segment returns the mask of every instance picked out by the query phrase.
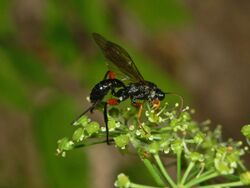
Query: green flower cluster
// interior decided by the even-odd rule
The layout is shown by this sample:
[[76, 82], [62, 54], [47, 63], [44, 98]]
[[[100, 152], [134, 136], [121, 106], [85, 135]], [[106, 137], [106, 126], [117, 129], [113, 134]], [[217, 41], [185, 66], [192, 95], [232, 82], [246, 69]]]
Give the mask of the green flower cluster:
[[246, 137], [246, 142], [247, 140], [248, 145], [250, 145], [250, 125], [247, 125], [243, 126], [241, 130], [242, 134]]
[[[109, 113], [109, 127], [110, 137], [112, 137], [117, 148], [124, 151], [134, 148], [155, 180], [158, 186], [183, 187], [191, 187], [209, 182], [221, 175], [226, 179], [230, 176], [235, 176], [236, 182], [230, 182], [231, 178], [228, 178], [227, 187], [230, 187], [230, 183], [237, 186], [249, 184], [249, 175], [240, 157], [246, 153], [247, 147], [243, 147], [241, 142], [237, 142], [230, 139], [227, 141], [223, 141], [222, 136], [222, 131], [221, 126], [217, 126], [214, 130], [210, 130], [210, 120], [199, 123], [192, 119], [192, 114], [194, 111], [187, 108], [179, 110], [178, 105], [171, 109], [167, 103], [161, 109], [154, 109], [147, 103], [145, 113], [141, 120], [142, 124], [138, 122], [136, 109], [129, 108], [121, 109], [112, 108]], [[106, 131], [104, 127], [100, 127], [98, 123], [90, 121], [85, 115], [74, 124], [78, 127], [73, 134], [72, 139], [64, 138], [58, 141], [58, 147], [57, 152], [64, 157], [66, 151], [79, 147], [105, 142], [105, 137]], [[159, 156], [162, 155], [176, 156], [176, 167], [177, 171], [175, 183], [170, 176], [169, 176]], [[115, 184], [116, 187], [132, 187], [137, 184], [132, 183], [126, 175], [120, 174]], [[245, 136], [249, 136], [249, 125], [242, 131]], [[155, 170], [154, 163], [156, 163], [159, 169]], [[220, 185], [215, 186], [220, 187]]]
[[89, 138], [97, 136], [100, 131], [100, 127], [98, 123], [90, 120], [88, 117], [84, 116], [74, 123], [75, 124], [73, 125], [78, 127], [74, 132], [71, 139], [65, 137], [59, 140], [58, 141], [57, 155], [62, 155], [64, 158], [66, 155], [66, 151], [72, 150], [73, 149], [77, 146], [76, 144], [80, 142], [83, 142]]

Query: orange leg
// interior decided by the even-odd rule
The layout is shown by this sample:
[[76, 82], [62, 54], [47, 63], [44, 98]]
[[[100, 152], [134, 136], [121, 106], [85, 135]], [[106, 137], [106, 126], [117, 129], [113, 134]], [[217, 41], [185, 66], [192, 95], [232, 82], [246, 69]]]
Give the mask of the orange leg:
[[116, 74], [114, 72], [110, 71], [108, 71], [108, 78], [111, 79], [115, 79], [116, 78]]
[[110, 71], [107, 71], [105, 75], [103, 80], [110, 79], [115, 79], [116, 77], [116, 73], [112, 71], [108, 70]]
[[107, 104], [113, 106], [114, 105], [118, 105], [119, 103], [118, 99], [112, 98], [110, 99], [108, 99]]
[[140, 120], [143, 108], [143, 103], [138, 103], [140, 102], [136, 103], [131, 103], [135, 106], [140, 108], [139, 109], [137, 116], [137, 120], [139, 124], [139, 126], [145, 133], [146, 135], [147, 133], [147, 132], [144, 128], [141, 122], [141, 120]]
[[158, 108], [159, 110], [160, 104], [160, 100], [158, 99], [156, 99], [152, 101], [153, 107], [153, 109], [157, 110]]

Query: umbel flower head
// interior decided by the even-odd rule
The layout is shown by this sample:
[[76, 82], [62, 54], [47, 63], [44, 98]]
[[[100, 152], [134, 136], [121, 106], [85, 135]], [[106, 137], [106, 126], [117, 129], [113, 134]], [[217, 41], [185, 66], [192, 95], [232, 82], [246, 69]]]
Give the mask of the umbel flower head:
[[[137, 119], [137, 108], [123, 108], [119, 109], [115, 108], [111, 108], [108, 116], [109, 122], [109, 133], [114, 142], [114, 146], [124, 152], [132, 148], [138, 152], [139, 157], [143, 160], [147, 159], [151, 161], [151, 157], [161, 155], [176, 156], [177, 160], [183, 160], [182, 164], [188, 165], [188, 172], [184, 173], [184, 179], [181, 184], [185, 184], [191, 170], [196, 170], [196, 175], [197, 181], [189, 182], [189, 186], [197, 184], [200, 176], [207, 172], [212, 172], [209, 177], [213, 178], [220, 176], [238, 175], [238, 180], [242, 183], [247, 184], [249, 173], [245, 169], [241, 158], [247, 148], [242, 146], [242, 142], [237, 142], [230, 139], [227, 141], [223, 141], [222, 136], [222, 128], [219, 126], [213, 130], [210, 129], [210, 120], [199, 123], [193, 120], [192, 115], [193, 110], [190, 110], [188, 106], [184, 109], [180, 110], [177, 104], [174, 109], [166, 103], [161, 108], [157, 109], [152, 108], [149, 104], [146, 104], [146, 108], [142, 117], [141, 122], [142, 130]], [[64, 138], [58, 141], [58, 145], [57, 154], [65, 156], [68, 151], [76, 148], [105, 142], [105, 138], [106, 130], [96, 122], [90, 120], [87, 116], [83, 116], [75, 123], [76, 129], [71, 138]], [[120, 174], [115, 184], [118, 187], [130, 187], [131, 183], [126, 175]], [[243, 134], [248, 135], [248, 127], [243, 129]]]

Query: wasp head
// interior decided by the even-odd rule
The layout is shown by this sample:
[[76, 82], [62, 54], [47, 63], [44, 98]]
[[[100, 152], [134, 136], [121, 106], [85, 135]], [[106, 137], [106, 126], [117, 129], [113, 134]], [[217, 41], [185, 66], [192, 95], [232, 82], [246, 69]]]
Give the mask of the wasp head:
[[158, 88], [156, 88], [155, 93], [155, 97], [161, 101], [165, 98], [165, 93]]
[[149, 100], [152, 101], [156, 99], [160, 100], [161, 102], [165, 97], [165, 93], [158, 88], [156, 87], [152, 88], [152, 89], [149, 96]]

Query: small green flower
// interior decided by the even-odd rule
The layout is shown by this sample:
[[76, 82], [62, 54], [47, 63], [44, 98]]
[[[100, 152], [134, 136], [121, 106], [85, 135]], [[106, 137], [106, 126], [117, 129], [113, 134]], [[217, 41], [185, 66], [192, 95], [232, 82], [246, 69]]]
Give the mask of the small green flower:
[[248, 171], [246, 172], [241, 174], [240, 177], [240, 181], [245, 185], [250, 185], [250, 171]]
[[181, 152], [183, 148], [182, 140], [178, 139], [176, 140], [171, 144], [171, 148], [174, 153], [176, 154]]
[[146, 113], [145, 113], [148, 118], [149, 122], [154, 123], [161, 123], [165, 121], [167, 119], [164, 119], [160, 116], [161, 112], [160, 113], [156, 113], [155, 110], [148, 110], [150, 111], [146, 111]]
[[170, 127], [175, 128], [177, 125], [178, 127], [179, 119], [173, 119], [172, 121], [171, 119], [170, 126]]
[[200, 153], [196, 152], [191, 152], [185, 156], [187, 157], [187, 158], [194, 162], [199, 161], [199, 162], [203, 162], [204, 160], [204, 155]]
[[161, 136], [161, 140], [159, 142], [160, 150], [166, 154], [169, 153], [171, 148], [170, 147], [170, 143], [171, 135], [169, 134], [162, 134]]
[[215, 129], [213, 133], [214, 137], [219, 140], [222, 138], [222, 126], [220, 125], [218, 125]]
[[109, 116], [108, 119], [109, 132], [110, 131], [114, 131], [117, 126], [115, 125], [118, 123], [113, 117]]
[[74, 131], [72, 138], [72, 140], [78, 142], [83, 140], [84, 136], [84, 129], [81, 127], [79, 128], [78, 129]]
[[117, 176], [117, 180], [116, 180], [114, 185], [116, 186], [114, 187], [125, 188], [129, 188], [130, 186], [130, 182], [129, 177], [122, 173]]
[[152, 143], [148, 146], [148, 148], [149, 152], [153, 154], [159, 153], [158, 152], [160, 148], [160, 146], [158, 142], [154, 142]]
[[70, 138], [65, 137], [59, 140], [58, 141], [58, 149], [63, 150], [69, 150], [73, 149], [74, 142], [70, 140], [68, 139]]
[[[141, 128], [137, 118], [138, 109], [134, 108], [112, 108], [108, 113], [109, 136], [114, 139], [115, 145], [122, 152], [126, 151], [129, 144], [137, 151], [139, 156], [143, 159], [147, 159], [153, 166], [148, 166], [150, 173], [156, 173], [164, 178], [164, 172], [162, 168], [158, 169], [161, 171], [154, 172], [154, 165], [161, 165], [157, 159], [153, 165], [152, 155], [155, 156], [159, 153], [166, 156], [177, 157], [177, 166], [178, 172], [176, 179], [181, 179], [182, 169], [186, 179], [189, 178], [182, 186], [186, 183], [192, 187], [192, 182], [195, 178], [195, 174], [202, 179], [202, 175], [206, 176], [205, 174], [207, 170], [212, 172], [217, 171], [211, 175], [229, 175], [232, 174], [237, 177], [242, 181], [237, 183], [250, 185], [250, 172], [241, 173], [245, 168], [241, 160], [241, 156], [247, 153], [247, 149], [242, 142], [235, 142], [232, 138], [227, 141], [222, 141], [222, 130], [220, 126], [213, 130], [207, 125], [211, 123], [208, 121], [201, 123], [192, 120], [191, 113], [188, 107], [180, 111], [177, 106], [175, 109], [164, 106], [159, 109], [155, 110], [148, 103], [148, 107], [145, 112], [146, 118], [141, 118], [143, 128]], [[82, 147], [105, 142], [103, 138], [105, 135], [106, 127], [100, 127], [97, 122], [91, 122], [85, 115], [76, 121], [75, 125], [80, 125], [74, 132], [71, 140], [66, 137], [58, 141], [58, 146], [57, 153], [64, 157], [67, 151], [77, 147]], [[115, 183], [115, 187], [128, 188], [130, 187], [145, 186], [130, 182], [129, 177], [123, 174], [119, 174]], [[249, 140], [250, 134], [250, 125], [247, 125], [242, 128], [242, 132]], [[230, 183], [231, 177], [225, 176], [226, 182]], [[210, 181], [200, 182], [209, 185]], [[81, 141], [83, 142], [74, 146], [74, 144]], [[186, 166], [189, 171], [185, 171]], [[189, 176], [187, 173], [193, 173]], [[178, 182], [175, 183], [179, 186]], [[193, 186], [199, 186], [198, 184]]]
[[127, 146], [129, 142], [129, 136], [127, 135], [120, 135], [114, 138], [114, 139], [116, 146], [122, 149], [125, 149], [126, 145]]
[[196, 144], [200, 144], [204, 141], [205, 135], [204, 133], [200, 132], [198, 132], [193, 139]]
[[216, 158], [214, 161], [215, 167], [221, 174], [225, 175], [232, 174], [234, 173], [234, 169], [230, 167], [230, 166], [227, 162], [219, 160]]
[[241, 155], [243, 154], [241, 149], [234, 148], [239, 143], [236, 143], [233, 148], [233, 146], [231, 146], [221, 145], [216, 148], [216, 155], [214, 161], [215, 168], [222, 174], [232, 174], [237, 167], [237, 165]]
[[151, 133], [151, 131], [150, 127], [147, 126], [143, 124], [143, 126], [142, 124], [143, 128], [138, 128], [135, 132], [136, 136], [142, 138], [149, 139], [151, 136], [150, 131]]
[[244, 136], [249, 139], [250, 139], [250, 125], [246, 125], [242, 127], [241, 131]]
[[181, 119], [183, 119], [183, 121], [190, 121], [192, 119], [190, 114], [186, 111], [181, 114]]
[[75, 126], [80, 125], [84, 126], [88, 124], [90, 120], [89, 119], [88, 117], [84, 115], [85, 116], [81, 116], [77, 121], [72, 124]]
[[57, 154], [61, 154], [64, 158], [66, 155], [65, 151], [68, 151], [73, 149], [74, 147], [73, 148], [74, 142], [72, 141], [68, 139], [70, 138], [65, 137], [63, 138], [59, 140], [58, 140], [57, 144], [58, 142]]
[[88, 124], [87, 124], [85, 128], [87, 132], [89, 135], [90, 136], [95, 133], [97, 133], [100, 129], [100, 127], [98, 123], [93, 121], [91, 122]]

